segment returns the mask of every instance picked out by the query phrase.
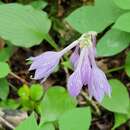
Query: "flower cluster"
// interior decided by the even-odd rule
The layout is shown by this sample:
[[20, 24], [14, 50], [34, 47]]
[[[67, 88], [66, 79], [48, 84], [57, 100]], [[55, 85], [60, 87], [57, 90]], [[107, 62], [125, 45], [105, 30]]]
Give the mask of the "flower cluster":
[[96, 41], [96, 33], [94, 32], [91, 32], [83, 34], [78, 40], [77, 40], [72, 43], [68, 46], [62, 50], [58, 52], [50, 51], [44, 53], [36, 57], [31, 57], [32, 63], [29, 69], [30, 70], [35, 70], [35, 74], [34, 79], [38, 80], [42, 80], [43, 83], [54, 70], [55, 68], [59, 63], [60, 59], [64, 54], [70, 50], [75, 47], [75, 49], [70, 58], [71, 63], [72, 63], [74, 68], [74, 72], [72, 73], [68, 79], [67, 83], [67, 87], [70, 94], [70, 95], [75, 96], [77, 96], [80, 92], [83, 86], [87, 86], [88, 88], [89, 95], [90, 97], [94, 97], [97, 101], [101, 102], [105, 94], [107, 94], [109, 97], [111, 94], [111, 88], [104, 73], [96, 64], [95, 58], [96, 54], [96, 47], [95, 49]]

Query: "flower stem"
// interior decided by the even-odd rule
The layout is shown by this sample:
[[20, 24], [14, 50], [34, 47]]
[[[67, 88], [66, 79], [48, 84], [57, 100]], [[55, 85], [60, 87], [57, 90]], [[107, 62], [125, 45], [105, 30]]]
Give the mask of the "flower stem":
[[110, 73], [120, 70], [124, 69], [125, 66], [121, 66], [119, 67], [113, 68], [106, 71], [106, 73]]
[[59, 48], [57, 44], [55, 42], [49, 35], [50, 34], [47, 34], [45, 40], [46, 38], [46, 40], [57, 52], [59, 49]]
[[63, 55], [70, 50], [76, 46], [79, 42], [79, 40], [77, 40], [75, 41], [66, 47], [62, 50], [60, 51], [61, 55]]
[[11, 75], [22, 82], [22, 83], [27, 84], [29, 84], [26, 80], [17, 75], [13, 72], [10, 72], [10, 76]]
[[88, 101], [95, 110], [97, 115], [101, 115], [100, 109], [98, 107], [95, 101], [94, 101], [87, 95], [88, 94], [83, 91], [81, 91], [81, 95], [87, 100], [85, 101]]

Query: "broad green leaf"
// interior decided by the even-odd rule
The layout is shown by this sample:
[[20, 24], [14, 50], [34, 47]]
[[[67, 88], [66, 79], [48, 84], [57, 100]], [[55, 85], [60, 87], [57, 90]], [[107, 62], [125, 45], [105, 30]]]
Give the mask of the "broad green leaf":
[[46, 7], [47, 3], [45, 1], [41, 0], [38, 0], [31, 2], [31, 5], [36, 9], [40, 9], [40, 10]]
[[129, 104], [128, 113], [127, 114], [123, 114], [115, 113], [115, 120], [114, 125], [112, 129], [112, 130], [116, 130], [114, 129], [118, 127], [127, 121], [129, 118], [130, 120], [130, 102]]
[[15, 48], [13, 46], [9, 46], [7, 47], [6, 47], [1, 50], [0, 51], [0, 61], [4, 61], [4, 62], [8, 60], [11, 56], [13, 52], [13, 48]]
[[40, 100], [41, 96], [42, 97], [44, 90], [43, 91], [43, 86], [42, 86], [39, 84], [33, 84], [30, 89], [30, 95], [31, 99], [35, 101]]
[[130, 9], [130, 0], [113, 0], [118, 7], [122, 9]]
[[130, 77], [130, 52], [128, 52], [125, 63], [125, 70], [128, 76]]
[[120, 30], [122, 31], [129, 32], [130, 32], [130, 12], [129, 12], [127, 13], [126, 13], [120, 16], [117, 20], [114, 26], [112, 27]]
[[38, 128], [34, 114], [33, 114], [30, 116], [19, 125], [14, 129], [16, 130], [38, 130]]
[[77, 108], [73, 109], [64, 113], [61, 117], [59, 121], [59, 124], [60, 130], [89, 130], [89, 129], [91, 122], [91, 112], [89, 108]]
[[55, 129], [52, 123], [46, 123], [42, 125], [41, 125], [38, 130], [55, 130]]
[[3, 100], [5, 100], [7, 97], [9, 93], [9, 86], [8, 82], [5, 78], [1, 78], [3, 79], [0, 79], [0, 98]]
[[40, 123], [50, 122], [58, 120], [59, 118], [64, 112], [73, 108], [77, 105], [76, 104], [75, 100], [71, 97], [69, 95], [66, 90], [62, 87], [51, 87], [53, 88], [49, 88], [47, 92], [46, 92], [44, 97], [41, 103], [41, 107], [40, 107], [42, 118], [42, 122]]
[[47, 17], [46, 13], [42, 11], [35, 9], [31, 6], [25, 6], [18, 4], [2, 4], [4, 5], [0, 5], [0, 35], [3, 39], [8, 40], [15, 45], [25, 47], [30, 47], [37, 44], [41, 44], [39, 43], [46, 37], [44, 36], [48, 33], [51, 24], [49, 19]]
[[128, 110], [129, 104], [129, 96], [126, 88], [120, 81], [115, 79], [111, 79], [110, 82], [110, 84], [112, 88], [112, 93], [111, 97], [107, 97], [107, 96], [105, 97], [102, 103], [102, 106], [110, 111], [118, 113], [126, 114]]
[[78, 32], [83, 33], [90, 31], [102, 32], [103, 30], [111, 24], [115, 22], [115, 20], [119, 17], [122, 12], [113, 2], [112, 0], [96, 0], [94, 6], [90, 5], [88, 6], [84, 6], [76, 10], [70, 14], [67, 18], [67, 20], [72, 27], [78, 31]]
[[0, 78], [6, 77], [10, 71], [9, 65], [8, 64], [4, 62], [0, 62]]
[[130, 40], [130, 33], [125, 32], [114, 29], [112, 29], [106, 33], [99, 41], [97, 45], [97, 55], [100, 56], [112, 56], [119, 53], [120, 52], [129, 46]]

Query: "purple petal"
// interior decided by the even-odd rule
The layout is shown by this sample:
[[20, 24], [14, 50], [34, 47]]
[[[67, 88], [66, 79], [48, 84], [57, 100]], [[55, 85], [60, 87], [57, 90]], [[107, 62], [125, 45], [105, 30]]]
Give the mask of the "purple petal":
[[68, 88], [68, 90], [71, 96], [77, 96], [80, 92], [82, 88], [83, 84], [82, 85], [81, 74], [79, 70], [75, 70], [77, 71], [73, 72], [73, 74], [69, 77], [67, 86]]
[[81, 70], [82, 81], [84, 85], [87, 85], [88, 81], [89, 83], [90, 78], [91, 66], [88, 56], [88, 51], [86, 47], [84, 53], [85, 53], [84, 56], [82, 63]]
[[35, 72], [34, 79], [40, 80], [44, 78], [45, 79], [53, 72], [59, 62], [61, 56], [60, 53], [56, 52], [54, 52], [48, 51], [50, 52], [46, 52], [36, 57], [30, 59], [33, 61], [29, 69], [30, 70], [36, 70]]
[[70, 58], [70, 61], [74, 67], [75, 68], [76, 68], [79, 58], [79, 46], [76, 46], [76, 47]]
[[88, 90], [91, 97], [93, 96], [97, 101], [101, 102], [105, 94], [109, 95], [110, 97], [111, 93], [111, 88], [109, 84], [103, 71], [102, 71], [96, 66], [95, 65], [92, 69], [91, 76], [88, 86]]
[[59, 62], [60, 61], [56, 61], [53, 63], [51, 62], [47, 64], [43, 64], [45, 65], [40, 68], [36, 69], [34, 79], [42, 79], [44, 77], [48, 77], [54, 70]]
[[29, 69], [30, 70], [34, 70], [38, 68], [42, 68], [41, 67], [45, 65], [43, 64], [46, 64], [54, 59], [60, 58], [59, 57], [58, 53], [59, 54], [58, 52], [49, 51], [47, 52], [46, 52], [40, 55], [35, 57], [31, 57], [30, 59], [32, 60], [32, 63]]

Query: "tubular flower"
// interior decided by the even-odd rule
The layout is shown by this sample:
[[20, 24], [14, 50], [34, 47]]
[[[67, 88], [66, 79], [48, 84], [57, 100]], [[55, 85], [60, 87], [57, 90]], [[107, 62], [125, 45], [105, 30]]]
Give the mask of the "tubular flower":
[[41, 82], [44, 82], [48, 77], [54, 70], [59, 63], [60, 59], [64, 54], [65, 53], [69, 50], [76, 46], [78, 43], [78, 41], [76, 41], [74, 42], [67, 47], [61, 51], [57, 52], [51, 51], [46, 52], [38, 56], [29, 58], [29, 60], [33, 61], [32, 62], [31, 67], [30, 65], [29, 71], [34, 70], [35, 70], [35, 72], [34, 79], [39, 80], [41, 80]]
[[70, 58], [70, 61], [74, 67], [75, 68], [76, 68], [80, 55], [79, 56], [79, 51], [80, 49], [78, 45], [75, 47], [75, 49]]
[[75, 47], [75, 49], [70, 58], [70, 60], [74, 67], [74, 72], [72, 73], [68, 79], [67, 86], [69, 93], [73, 96], [77, 96], [80, 92], [83, 86], [87, 86], [90, 97], [94, 97], [97, 101], [101, 102], [105, 94], [109, 96], [111, 96], [111, 88], [104, 73], [96, 64], [95, 58], [96, 56], [96, 33], [94, 32], [90, 32], [84, 34], [77, 40], [72, 43], [68, 46], [62, 50], [58, 52], [50, 51], [44, 53], [36, 57], [31, 57], [32, 63], [29, 69], [30, 70], [35, 70], [34, 80], [35, 79], [45, 81], [48, 76], [53, 72], [55, 68], [59, 63], [60, 59], [64, 54], [70, 50]]

